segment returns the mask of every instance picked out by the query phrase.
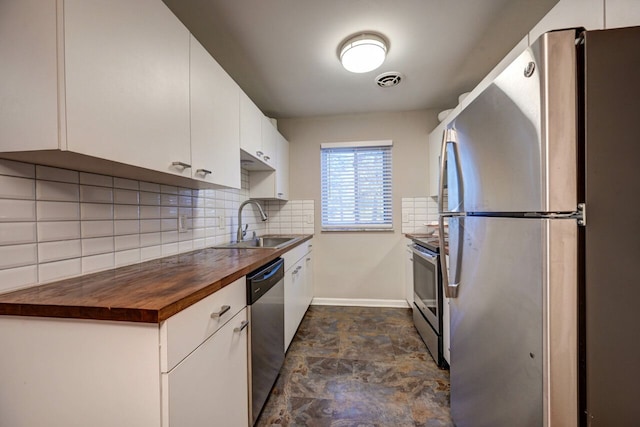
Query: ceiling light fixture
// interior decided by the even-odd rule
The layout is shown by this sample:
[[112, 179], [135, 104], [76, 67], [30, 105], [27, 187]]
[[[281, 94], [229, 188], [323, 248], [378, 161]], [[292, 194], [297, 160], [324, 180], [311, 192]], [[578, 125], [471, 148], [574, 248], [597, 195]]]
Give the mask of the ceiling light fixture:
[[381, 36], [370, 33], [362, 33], [347, 40], [341, 45], [339, 58], [342, 64], [345, 69], [351, 72], [358, 73], [365, 73], [377, 69], [384, 61], [386, 57], [387, 47], [385, 39]]

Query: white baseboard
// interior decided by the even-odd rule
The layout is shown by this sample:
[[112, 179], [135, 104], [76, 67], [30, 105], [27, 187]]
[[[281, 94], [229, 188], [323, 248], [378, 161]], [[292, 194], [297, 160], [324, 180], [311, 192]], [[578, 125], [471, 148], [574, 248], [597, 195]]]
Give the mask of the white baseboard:
[[322, 298], [314, 297], [310, 305], [323, 305], [346, 306], [375, 307], [402, 308], [408, 308], [409, 306], [406, 300], [371, 299], [361, 299], [339, 298]]

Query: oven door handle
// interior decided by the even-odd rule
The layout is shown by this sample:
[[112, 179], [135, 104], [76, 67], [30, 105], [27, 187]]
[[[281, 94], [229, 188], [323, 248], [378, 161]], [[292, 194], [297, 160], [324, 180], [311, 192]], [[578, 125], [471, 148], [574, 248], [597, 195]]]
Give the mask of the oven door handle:
[[437, 264], [437, 255], [431, 255], [419, 250], [414, 246], [412, 244], [411, 248], [412, 252], [416, 255], [435, 265]]

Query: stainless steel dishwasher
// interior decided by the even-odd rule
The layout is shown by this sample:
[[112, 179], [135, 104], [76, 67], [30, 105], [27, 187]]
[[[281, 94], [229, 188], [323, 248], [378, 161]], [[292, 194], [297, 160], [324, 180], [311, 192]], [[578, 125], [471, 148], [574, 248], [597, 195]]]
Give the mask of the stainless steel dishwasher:
[[247, 274], [247, 298], [249, 322], [249, 390], [250, 402], [249, 406], [251, 425], [255, 423], [264, 405], [275, 382], [284, 360], [284, 261], [281, 257]]

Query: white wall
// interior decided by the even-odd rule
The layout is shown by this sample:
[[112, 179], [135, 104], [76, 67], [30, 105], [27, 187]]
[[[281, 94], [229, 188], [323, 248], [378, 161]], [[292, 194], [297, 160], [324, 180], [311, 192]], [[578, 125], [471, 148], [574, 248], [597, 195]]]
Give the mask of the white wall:
[[320, 219], [320, 143], [330, 142], [389, 139], [393, 141], [393, 232], [321, 232], [320, 220], [316, 221], [314, 243], [315, 260], [314, 297], [329, 298], [404, 300], [403, 278], [404, 274], [403, 260], [402, 207], [402, 197], [424, 197], [428, 192], [427, 147], [428, 134], [437, 124], [437, 110], [424, 110], [398, 113], [379, 113], [279, 120], [279, 129], [290, 142], [290, 192], [293, 199], [311, 199], [315, 201], [315, 217]]

